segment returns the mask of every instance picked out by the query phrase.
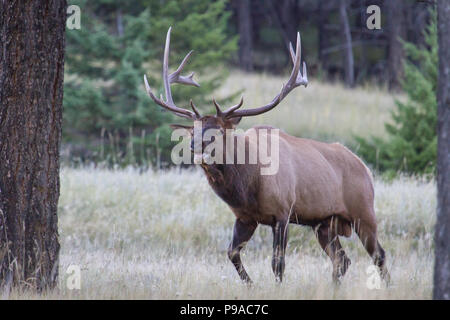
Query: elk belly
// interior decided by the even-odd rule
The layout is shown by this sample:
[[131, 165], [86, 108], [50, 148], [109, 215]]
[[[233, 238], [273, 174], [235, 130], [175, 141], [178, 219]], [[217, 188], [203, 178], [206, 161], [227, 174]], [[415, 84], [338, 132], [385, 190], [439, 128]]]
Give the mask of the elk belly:
[[332, 219], [331, 228], [336, 230], [339, 236], [350, 237], [352, 233], [351, 223], [350, 222], [343, 219], [344, 218], [337, 217], [333, 217]]

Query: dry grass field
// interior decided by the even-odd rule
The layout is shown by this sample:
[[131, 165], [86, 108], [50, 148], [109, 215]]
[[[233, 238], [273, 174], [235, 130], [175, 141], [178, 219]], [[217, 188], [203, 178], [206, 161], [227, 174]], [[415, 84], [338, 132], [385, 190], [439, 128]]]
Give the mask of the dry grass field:
[[[92, 299], [348, 299], [430, 299], [432, 290], [433, 249], [432, 245], [436, 200], [435, 182], [416, 177], [400, 177], [389, 183], [375, 176], [376, 210], [379, 226], [379, 239], [386, 251], [392, 282], [391, 286], [378, 289], [368, 289], [368, 268], [372, 264], [357, 236], [342, 240], [343, 246], [353, 263], [339, 288], [334, 286], [331, 279], [332, 266], [310, 228], [291, 225], [284, 282], [277, 285], [271, 270], [272, 236], [270, 228], [261, 225], [243, 252], [243, 262], [255, 284], [249, 287], [240, 282], [237, 273], [227, 257], [226, 250], [232, 235], [234, 216], [227, 207], [210, 189], [200, 169], [139, 172], [139, 169], [113, 170], [93, 168], [65, 168], [61, 169], [61, 194], [59, 208], [59, 218], [61, 249], [60, 264], [60, 284], [57, 289], [40, 296], [26, 293], [12, 292], [9, 298]], [[356, 133], [366, 136], [384, 134], [383, 124], [388, 118], [394, 103], [392, 97], [380, 89], [364, 88], [351, 91], [338, 86], [311, 82], [307, 89], [299, 88], [278, 108], [268, 114], [243, 121], [244, 127], [257, 122], [278, 126], [293, 134], [347, 142]], [[248, 107], [269, 101], [276, 92], [284, 79], [266, 75], [258, 76], [233, 73], [217, 96], [244, 87]], [[66, 285], [71, 275], [65, 272], [71, 264], [81, 267], [81, 289], [70, 290]]]
[[[60, 203], [61, 277], [59, 289], [45, 294], [44, 298], [83, 299], [235, 299], [418, 299], [431, 298], [433, 257], [432, 248], [432, 234], [435, 206], [435, 183], [419, 179], [402, 177], [390, 183], [376, 180], [376, 209], [380, 233], [380, 240], [387, 252], [388, 264], [393, 281], [391, 287], [369, 290], [366, 284], [370, 275], [366, 273], [371, 262], [356, 235], [344, 240], [343, 245], [352, 260], [352, 264], [340, 287], [334, 287], [331, 280], [331, 263], [318, 244], [311, 229], [291, 224], [284, 282], [280, 285], [275, 282], [271, 267], [271, 229], [261, 225], [243, 252], [243, 261], [255, 283], [251, 288], [241, 283], [236, 272], [227, 257], [226, 250], [231, 237], [234, 218], [227, 206], [211, 191], [201, 171], [197, 170], [181, 172], [177, 170], [140, 173], [136, 170], [109, 171], [90, 168], [80, 169], [66, 169], [62, 170], [62, 188]], [[81, 269], [81, 290], [69, 290], [66, 284], [69, 274], [65, 273], [70, 265], [78, 265]], [[27, 294], [12, 293], [11, 298], [26, 298]], [[42, 298], [32, 295], [28, 298]]]

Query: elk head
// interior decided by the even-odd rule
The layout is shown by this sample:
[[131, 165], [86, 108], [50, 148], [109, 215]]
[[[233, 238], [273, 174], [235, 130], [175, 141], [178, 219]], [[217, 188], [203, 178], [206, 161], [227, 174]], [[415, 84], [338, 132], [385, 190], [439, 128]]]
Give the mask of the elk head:
[[169, 74], [169, 62], [170, 40], [171, 27], [167, 31], [163, 62], [163, 72], [162, 74], [165, 92], [165, 100], [162, 95], [158, 98], [153, 93], [145, 75], [144, 80], [146, 90], [151, 99], [157, 104], [178, 116], [193, 120], [193, 121], [199, 123], [200, 131], [195, 133], [194, 126], [172, 125], [172, 128], [182, 128], [187, 130], [191, 136], [191, 152], [199, 149], [193, 147], [198, 140], [201, 140], [200, 156], [202, 156], [203, 152], [207, 145], [213, 141], [209, 139], [203, 139], [205, 132], [212, 130], [218, 131], [219, 135], [224, 136], [228, 129], [234, 129], [243, 117], [258, 115], [269, 111], [275, 107], [295, 88], [302, 85], [306, 87], [308, 83], [306, 65], [303, 61], [303, 75], [300, 71], [301, 60], [300, 33], [297, 33], [297, 40], [295, 53], [291, 43], [289, 49], [293, 64], [293, 68], [287, 82], [283, 84], [279, 93], [266, 105], [250, 109], [240, 109], [243, 104], [243, 96], [239, 103], [223, 111], [215, 99], [213, 101], [216, 111], [216, 115], [210, 115], [202, 116], [191, 99], [190, 104], [192, 111], [182, 108], [176, 106], [173, 100], [171, 92], [171, 84], [177, 83], [199, 87], [200, 86], [193, 78], [194, 72], [182, 77], [181, 73], [193, 51], [190, 51], [185, 57], [177, 69], [173, 73]]

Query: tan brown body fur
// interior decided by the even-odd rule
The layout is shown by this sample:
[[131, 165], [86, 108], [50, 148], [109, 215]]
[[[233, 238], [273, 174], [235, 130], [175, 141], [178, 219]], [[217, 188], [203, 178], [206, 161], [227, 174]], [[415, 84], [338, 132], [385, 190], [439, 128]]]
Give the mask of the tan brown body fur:
[[[229, 204], [236, 217], [244, 221], [253, 221], [267, 225], [273, 225], [275, 221], [285, 219], [289, 215], [289, 222], [309, 225], [313, 225], [334, 215], [343, 219], [342, 224], [353, 222], [362, 219], [367, 223], [375, 224], [375, 217], [373, 209], [374, 194], [371, 175], [368, 169], [359, 158], [339, 143], [328, 144], [308, 139], [294, 137], [280, 131], [280, 160], [279, 171], [274, 175], [260, 175], [260, 164], [253, 165], [245, 164], [203, 166], [211, 186], [225, 202]], [[257, 144], [257, 141], [250, 141], [251, 144]], [[343, 226], [341, 230], [349, 230]]]
[[[286, 227], [288, 223], [307, 225], [314, 228], [324, 249], [331, 257], [335, 268], [333, 276], [336, 281], [344, 274], [350, 262], [340, 246], [338, 236], [350, 237], [353, 228], [360, 236], [370, 254], [382, 270], [382, 275], [387, 275], [384, 263], [384, 252], [379, 245], [376, 238], [376, 221], [374, 209], [374, 192], [372, 174], [360, 159], [340, 143], [330, 144], [291, 136], [279, 130], [279, 171], [273, 175], [260, 175], [261, 164], [225, 164], [202, 165], [211, 186], [216, 193], [227, 203], [239, 222], [242, 226], [268, 225], [276, 228], [278, 222], [285, 226], [283, 232], [287, 234]], [[251, 130], [267, 129], [270, 135], [273, 128], [265, 126], [251, 128], [245, 133], [247, 153], [256, 152], [259, 147], [258, 135], [250, 134]], [[335, 242], [336, 250], [331, 250], [330, 242]]]

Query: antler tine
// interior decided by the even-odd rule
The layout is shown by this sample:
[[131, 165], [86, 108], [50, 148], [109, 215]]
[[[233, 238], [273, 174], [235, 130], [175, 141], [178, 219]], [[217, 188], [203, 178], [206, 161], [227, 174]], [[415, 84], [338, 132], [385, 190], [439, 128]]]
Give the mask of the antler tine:
[[156, 103], [166, 109], [174, 113], [179, 116], [191, 119], [195, 119], [195, 114], [194, 114], [188, 110], [180, 108], [170, 105], [163, 100], [162, 95], [159, 99], [154, 95], [148, 82], [146, 75], [144, 75], [144, 82], [146, 90], [150, 98]]
[[[301, 45], [300, 47], [301, 39], [299, 31], [297, 34], [296, 52], [295, 56], [295, 60], [293, 61], [294, 65], [289, 79], [285, 86], [286, 88], [291, 89], [288, 87], [292, 86], [292, 88], [296, 86], [296, 81], [299, 74], [300, 69], [301, 53]], [[291, 55], [292, 57], [292, 52]], [[286, 94], [288, 93], [287, 91]]]
[[169, 75], [169, 82], [172, 83], [177, 83], [199, 87], [201, 86], [193, 79], [193, 77], [195, 73], [193, 72], [191, 73], [187, 76], [182, 76], [181, 73], [188, 59], [192, 54], [195, 51], [191, 50], [184, 58], [179, 66], [176, 71]]
[[292, 62], [293, 62], [294, 65], [295, 63], [296, 55], [293, 49], [292, 44], [293, 43], [289, 42], [289, 48]]
[[308, 84], [307, 71], [306, 62], [303, 62], [303, 75], [299, 74], [299, 78], [301, 75], [301, 79], [300, 81], [297, 77], [297, 82], [299, 82], [299, 85], [304, 85], [306, 88]]
[[165, 101], [162, 96], [158, 98], [154, 95], [148, 82], [146, 75], [144, 75], [144, 81], [146, 90], [152, 100], [159, 105], [179, 116], [191, 119], [197, 119], [200, 115], [200, 114], [191, 101], [191, 106], [194, 112], [176, 106], [173, 100], [171, 90], [170, 83], [179, 83], [188, 85], [199, 86], [199, 85], [193, 78], [194, 72], [187, 76], [181, 76], [180, 74], [184, 67], [189, 57], [192, 55], [193, 51], [191, 51], [185, 56], [177, 70], [168, 76], [169, 66], [170, 37], [172, 27], [169, 27], [166, 37], [163, 60], [163, 74], [162, 74], [165, 92]]
[[[298, 72], [298, 75], [296, 79], [296, 84], [300, 85], [304, 85], [306, 87], [308, 83], [307, 74], [306, 64], [307, 63], [303, 62], [303, 69], [302, 73]], [[292, 44], [291, 43], [289, 44], [290, 48], [290, 52], [293, 63], [294, 65], [296, 61], [296, 55], [293, 50]], [[301, 57], [301, 48], [299, 45], [300, 41], [301, 42], [300, 38], [300, 34], [298, 31], [297, 38], [297, 51], [299, 54], [300, 59]]]
[[240, 108], [243, 104], [243, 96], [241, 96], [240, 102], [237, 104], [229, 108], [225, 111], [222, 113], [226, 116], [231, 113]]
[[193, 110], [197, 117], [201, 117], [200, 113], [194, 104], [191, 98], [190, 100], [190, 105], [192, 109]]
[[295, 88], [301, 85], [307, 86], [308, 82], [306, 70], [306, 65], [307, 64], [303, 63], [303, 76], [300, 71], [301, 61], [301, 39], [299, 31], [297, 35], [296, 51], [294, 52], [291, 42], [289, 48], [290, 55], [294, 65], [289, 78], [287, 82], [283, 85], [278, 95], [275, 96], [270, 103], [264, 106], [251, 109], [243, 110], [235, 110], [227, 114], [227, 118], [241, 117], [246, 116], [252, 116], [261, 114], [266, 112], [272, 109], [276, 106]]
[[215, 99], [216, 98], [213, 98], [213, 102], [216, 109], [216, 115], [218, 116], [222, 116], [223, 114], [223, 113], [220, 106]]
[[163, 61], [163, 80], [165, 89], [166, 101], [170, 103], [168, 104], [174, 105], [173, 99], [172, 97], [170, 84], [168, 76], [169, 51], [170, 49], [170, 36], [172, 27], [169, 27], [166, 37], [166, 38]]

